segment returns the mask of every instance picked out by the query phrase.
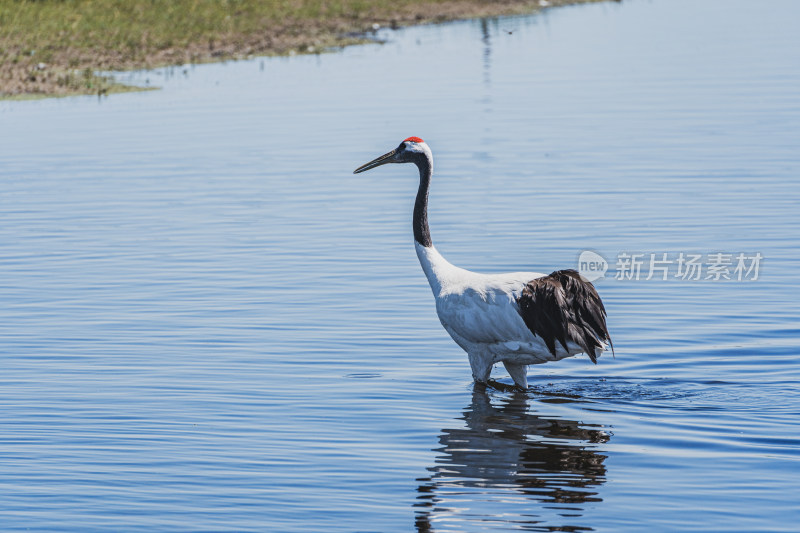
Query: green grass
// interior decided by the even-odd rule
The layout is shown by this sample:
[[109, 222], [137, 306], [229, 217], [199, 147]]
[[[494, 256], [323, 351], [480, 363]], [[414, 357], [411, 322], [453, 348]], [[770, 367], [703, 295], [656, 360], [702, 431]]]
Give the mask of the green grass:
[[[539, 3], [528, 0], [143, 0], [0, 0], [0, 95], [47, 93], [52, 94], [98, 93], [117, 89], [112, 82], [84, 73], [88, 71], [139, 68], [241, 57], [256, 54], [286, 53], [292, 50], [317, 51], [328, 46], [353, 42], [342, 37], [343, 33], [367, 29], [374, 22], [399, 25], [480, 15], [493, 15], [533, 10]], [[561, 1], [566, 4], [584, 0]]]
[[330, 2], [318, 0], [171, 0], [0, 0], [0, 96], [46, 93], [50, 94], [103, 93], [118, 90], [119, 86], [107, 79], [85, 73], [86, 69], [129, 69], [187, 62], [199, 62], [258, 53], [281, 53], [302, 45], [304, 50], [310, 46], [302, 40], [322, 46], [333, 44], [333, 31], [345, 20], [358, 20], [380, 2], [360, 0], [342, 0]]
[[[87, 52], [114, 51], [117, 57], [108, 60], [145, 62], [152, 51], [195, 45], [229, 41], [256, 35], [274, 27], [301, 29], [303, 23], [324, 23], [334, 20], [357, 20], [371, 13], [391, 14], [399, 3], [382, 0], [278, 0], [173, 0], [169, 1], [149, 0], [0, 0], [0, 45], [3, 49], [3, 61], [24, 62], [32, 55], [39, 62], [52, 61], [57, 53], [65, 49]], [[414, 2], [399, 0], [400, 7]]]

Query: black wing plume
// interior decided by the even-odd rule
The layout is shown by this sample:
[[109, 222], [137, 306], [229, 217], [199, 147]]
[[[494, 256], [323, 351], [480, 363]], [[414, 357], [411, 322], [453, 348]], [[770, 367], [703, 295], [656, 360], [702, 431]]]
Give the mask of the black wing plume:
[[577, 271], [569, 269], [556, 271], [547, 276], [528, 282], [517, 302], [519, 306], [519, 312], [530, 331], [542, 338], [551, 354], [556, 355], [556, 340], [566, 349], [568, 340], [578, 344], [594, 363], [596, 363], [595, 349], [602, 346], [607, 342], [613, 351], [613, 344], [607, 329], [605, 308], [597, 292], [591, 283], [582, 279]]

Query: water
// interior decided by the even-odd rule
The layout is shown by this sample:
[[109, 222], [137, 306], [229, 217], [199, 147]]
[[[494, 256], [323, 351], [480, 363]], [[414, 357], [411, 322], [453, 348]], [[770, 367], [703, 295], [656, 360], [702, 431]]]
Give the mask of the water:
[[[389, 42], [318, 56], [264, 59], [133, 75], [164, 90], [95, 98], [0, 103], [0, 336], [0, 529], [43, 531], [794, 531], [800, 516], [798, 269], [800, 98], [800, 7], [788, 0], [774, 2], [654, 0], [556, 9], [540, 16], [469, 22], [380, 33]], [[351, 171], [411, 134], [426, 138], [437, 157], [430, 216], [434, 243], [452, 263], [479, 271], [549, 270], [576, 266], [579, 252], [591, 249], [610, 261], [610, 272], [596, 284], [607, 305], [616, 351], [593, 366], [585, 356], [529, 369], [529, 392], [473, 388], [466, 357], [441, 328], [411, 244], [410, 214], [417, 182], [413, 169], [397, 165], [354, 176]], [[615, 279], [619, 254], [762, 254], [758, 280], [689, 281], [672, 279]], [[501, 367], [493, 377], [511, 383]]]

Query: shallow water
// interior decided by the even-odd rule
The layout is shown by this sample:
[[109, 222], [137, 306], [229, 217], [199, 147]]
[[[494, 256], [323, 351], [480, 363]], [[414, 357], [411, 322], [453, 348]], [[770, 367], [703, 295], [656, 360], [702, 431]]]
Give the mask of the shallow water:
[[[563, 8], [532, 16], [378, 32], [388, 42], [317, 56], [265, 59], [132, 75], [164, 90], [133, 94], [0, 104], [0, 329], [3, 341], [0, 398], [0, 529], [7, 531], [488, 531], [794, 531], [799, 520], [800, 427], [797, 248], [800, 155], [800, 36], [795, 28], [800, 6], [788, 0], [774, 2], [654, 0]], [[434, 243], [452, 263], [478, 271], [547, 270], [577, 266], [579, 252], [590, 249], [610, 261], [610, 271], [596, 284], [607, 305], [617, 356], [604, 355], [595, 367], [584, 356], [529, 369], [530, 391], [512, 392], [502, 366], [494, 371], [498, 387], [473, 389], [466, 357], [441, 328], [411, 244], [410, 214], [417, 182], [413, 168], [393, 166], [354, 176], [352, 170], [413, 134], [427, 139], [437, 157], [430, 216]], [[757, 279], [683, 281], [671, 263], [668, 280], [618, 279], [620, 253], [666, 254], [673, 260], [680, 253], [763, 255]]]

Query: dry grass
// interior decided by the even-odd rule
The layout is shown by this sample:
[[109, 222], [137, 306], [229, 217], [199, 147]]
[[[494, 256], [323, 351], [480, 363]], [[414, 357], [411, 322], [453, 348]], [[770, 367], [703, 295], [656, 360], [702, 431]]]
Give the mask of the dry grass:
[[[110, 79], [94, 76], [94, 70], [119, 70], [235, 58], [264, 54], [280, 54], [292, 51], [313, 52], [356, 41], [355, 34], [367, 30], [376, 24], [396, 26], [461, 18], [530, 12], [540, 8], [539, 0], [424, 0], [420, 2], [407, 0], [217, 0], [0, 0], [0, 96], [38, 95], [99, 94], [122, 89]], [[550, 4], [574, 3], [588, 0], [551, 0]]]

